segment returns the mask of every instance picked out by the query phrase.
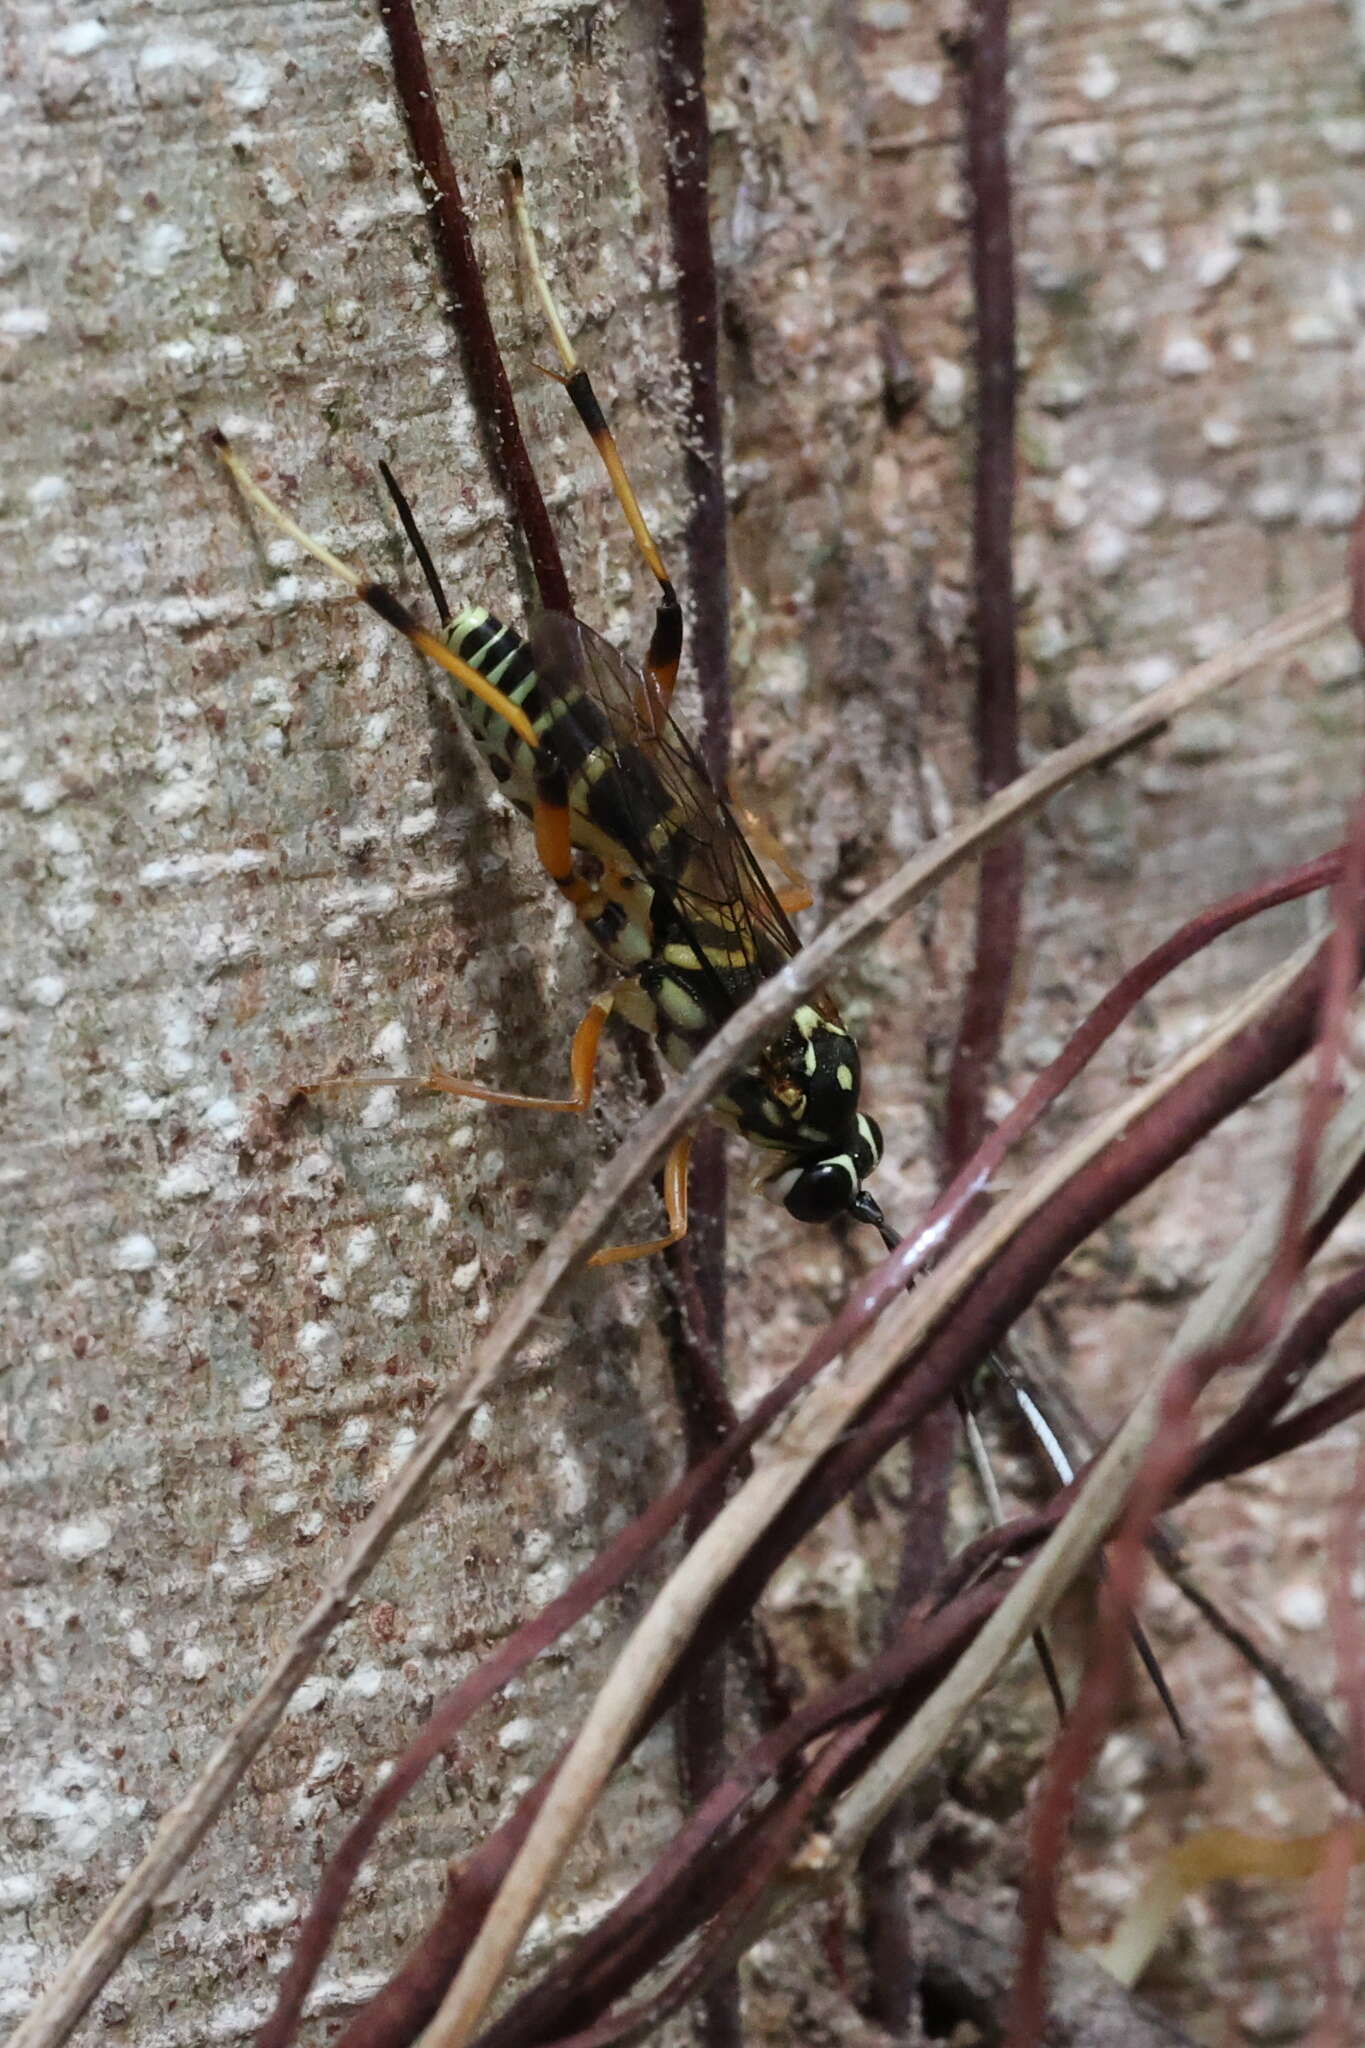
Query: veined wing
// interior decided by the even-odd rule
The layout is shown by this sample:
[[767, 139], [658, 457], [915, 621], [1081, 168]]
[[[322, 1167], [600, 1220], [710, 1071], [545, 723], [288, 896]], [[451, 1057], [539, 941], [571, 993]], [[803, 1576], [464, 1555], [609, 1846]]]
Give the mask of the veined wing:
[[662, 712], [646, 678], [593, 630], [567, 614], [543, 613], [532, 622], [529, 636], [543, 704], [556, 715], [541, 740], [579, 787], [575, 803], [653, 890], [655, 942], [688, 944], [701, 962], [721, 1018], [799, 949], [800, 942], [726, 802], [713, 788], [696, 751], [674, 720]]

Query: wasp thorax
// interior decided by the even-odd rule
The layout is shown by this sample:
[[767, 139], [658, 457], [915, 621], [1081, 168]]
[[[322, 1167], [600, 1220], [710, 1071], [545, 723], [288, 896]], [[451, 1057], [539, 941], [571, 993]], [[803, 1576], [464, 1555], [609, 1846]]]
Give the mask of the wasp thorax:
[[796, 1013], [777, 1050], [781, 1076], [775, 1092], [800, 1126], [801, 1134], [815, 1141], [834, 1138], [848, 1130], [857, 1111], [860, 1083], [860, 1065], [856, 1044], [841, 1023], [812, 1006], [804, 1005]]

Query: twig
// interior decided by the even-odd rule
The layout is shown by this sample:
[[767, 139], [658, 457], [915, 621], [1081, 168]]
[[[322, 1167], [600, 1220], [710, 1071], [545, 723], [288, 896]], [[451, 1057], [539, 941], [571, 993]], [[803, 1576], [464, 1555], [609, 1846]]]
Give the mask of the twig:
[[[666, 140], [664, 163], [681, 365], [685, 387], [684, 478], [688, 507], [685, 535], [686, 586], [691, 598], [691, 658], [702, 700], [701, 752], [715, 787], [723, 788], [727, 777], [732, 716], [729, 653], [728, 512], [724, 483], [716, 271], [710, 231], [709, 126], [705, 84], [705, 0], [665, 0], [660, 27], [658, 82]], [[683, 1398], [719, 1374], [724, 1356], [727, 1175], [723, 1134], [714, 1125], [700, 1132], [691, 1158], [691, 1232], [669, 1255], [670, 1274], [683, 1299], [670, 1344]], [[695, 1804], [723, 1772], [726, 1755], [726, 1654], [722, 1650], [700, 1669], [678, 1711], [678, 1747], [684, 1798]], [[739, 1981], [733, 1977], [710, 1985], [703, 2002], [699, 2035], [704, 2048], [737, 2048], [741, 2037]], [[722, 1433], [693, 1414], [687, 1420], [687, 1455], [691, 1460], [713, 1446]], [[705, 1525], [716, 1505], [708, 1500], [692, 1512], [689, 1536]]]
[[[1013, 1931], [995, 1933], [980, 1925], [965, 1906], [931, 1900], [916, 1905], [916, 1928], [922, 1945], [925, 1981], [952, 2015], [978, 2024], [987, 2042], [999, 2042], [1001, 2017], [1015, 1969]], [[1194, 2048], [1190, 2037], [1165, 2018], [1136, 2002], [1095, 1960], [1061, 1949], [1057, 1952], [1050, 1986], [1047, 2048]]]
[[[709, 1600], [829, 1447], [841, 1437], [900, 1363], [936, 1326], [1023, 1226], [1085, 1163], [1120, 1141], [1126, 1128], [1208, 1058], [1211, 1046], [1227, 1042], [1268, 1011], [1301, 973], [1312, 953], [1303, 953], [1265, 979], [1228, 1009], [1195, 1048], [1064, 1145], [1006, 1196], [915, 1290], [893, 1302], [857, 1352], [837, 1360], [775, 1435], [766, 1458], [681, 1562], [617, 1658], [452, 1988], [422, 2042], [422, 2048], [464, 2048], [550, 1882]], [[1098, 1543], [1091, 1501], [1092, 1525], [1052, 1596], [1058, 1597]], [[1111, 1518], [1123, 1494], [1117, 1487], [1102, 1498], [1104, 1513]], [[1132, 1439], [1124, 1433], [1102, 1463]]]
[[[1167, 1378], [1188, 1358], [1209, 1352], [1237, 1324], [1276, 1256], [1281, 1219], [1273, 1214], [1253, 1226], [1190, 1311], [1158, 1374], [1087, 1478], [1064, 1520], [944, 1684], [842, 1802], [831, 1834], [838, 1847], [852, 1853], [883, 1812], [923, 1768], [1035, 1626], [1042, 1623], [1112, 1525], [1156, 1429]], [[1360, 1089], [1340, 1109], [1329, 1132], [1316, 1177], [1314, 1207], [1320, 1209], [1358, 1164], [1365, 1149], [1365, 1089]]]
[[151, 1846], [12, 2038], [12, 2048], [53, 2048], [67, 2036], [142, 1931], [157, 1896], [172, 1881], [217, 1817], [392, 1539], [419, 1504], [428, 1483], [488, 1390], [605, 1229], [617, 1207], [654, 1168], [679, 1130], [695, 1119], [735, 1066], [856, 948], [870, 940], [960, 865], [1080, 775], [1125, 752], [1181, 713], [1336, 623], [1346, 611], [1346, 589], [1338, 585], [1194, 669], [1031, 770], [840, 915], [734, 1016], [604, 1168], [513, 1292], [497, 1324], [433, 1405], [409, 1459], [350, 1538], [311, 1607], [256, 1694], [214, 1750], [201, 1773], [163, 1818]]
[[729, 664], [728, 512], [726, 500], [718, 359], [719, 335], [718, 289], [709, 218], [709, 128], [705, 89], [705, 0], [664, 0], [659, 56], [659, 82], [667, 139], [665, 174], [672, 253], [677, 273], [676, 298], [686, 411], [684, 474], [689, 506], [685, 538], [687, 584], [691, 600], [690, 647], [703, 705], [702, 753], [715, 785], [722, 788], [727, 774], [732, 711]]

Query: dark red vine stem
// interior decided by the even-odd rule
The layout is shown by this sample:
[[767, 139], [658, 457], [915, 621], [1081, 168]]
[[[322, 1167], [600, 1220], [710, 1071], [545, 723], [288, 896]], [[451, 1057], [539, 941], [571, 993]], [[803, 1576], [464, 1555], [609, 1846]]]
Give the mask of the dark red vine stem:
[[411, 0], [380, 0], [379, 11], [389, 44], [392, 71], [419, 176], [431, 235], [478, 418], [490, 434], [495, 471], [510, 503], [527, 548], [542, 608], [572, 612], [572, 597], [558, 544], [520, 427], [515, 402], [490, 317], [468, 216], [446, 141], [436, 96]]
[[[684, 534], [685, 580], [690, 612], [690, 654], [702, 702], [701, 750], [714, 785], [723, 789], [728, 767], [731, 721], [729, 658], [728, 524], [720, 395], [718, 290], [710, 226], [710, 131], [705, 87], [706, 15], [704, 0], [663, 0], [657, 76], [666, 138], [664, 170], [685, 407], [683, 470], [688, 510]], [[692, 1229], [669, 1262], [681, 1312], [671, 1345], [684, 1406], [690, 1380], [720, 1373], [725, 1351], [726, 1168], [723, 1133], [708, 1122], [693, 1143], [690, 1192]], [[722, 1650], [699, 1668], [679, 1708], [678, 1745], [684, 1798], [695, 1804], [723, 1774], [727, 1759], [727, 1655]], [[698, 2039], [708, 2048], [738, 2048], [742, 2034], [738, 1978], [730, 1971], [710, 1982], [700, 2003]], [[720, 1438], [704, 1422], [690, 1415], [686, 1423], [688, 1459], [702, 1457]], [[689, 1535], [696, 1534], [719, 1502], [701, 1503], [689, 1522]]]
[[[978, 0], [964, 51], [966, 175], [972, 205], [969, 246], [975, 324], [976, 422], [972, 520], [975, 683], [973, 717], [978, 801], [992, 795], [1019, 774], [1018, 666], [1013, 561], [1013, 525], [1016, 455], [1016, 293], [1009, 152], [1009, 0]], [[1024, 877], [1024, 840], [1015, 832], [986, 850], [978, 871], [974, 949], [949, 1073], [944, 1114], [944, 1154], [950, 1173], [962, 1168], [987, 1134], [986, 1095], [1000, 1048], [1018, 948]], [[900, 1839], [912, 1816], [896, 1807], [869, 1840], [862, 1871], [863, 1912], [870, 1964], [869, 2016], [897, 2036], [912, 2026], [918, 1993], [909, 1891], [899, 1879]], [[891, 1625], [936, 1574], [943, 1558], [949, 1487], [957, 1442], [956, 1412], [949, 1406], [922, 1419], [911, 1443], [916, 1512], [907, 1527]]]

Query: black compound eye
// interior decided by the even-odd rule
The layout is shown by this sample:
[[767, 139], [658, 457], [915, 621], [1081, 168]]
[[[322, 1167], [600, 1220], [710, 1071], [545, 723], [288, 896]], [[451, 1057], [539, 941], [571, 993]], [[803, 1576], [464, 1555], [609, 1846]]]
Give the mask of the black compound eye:
[[813, 1223], [826, 1222], [845, 1212], [857, 1191], [857, 1182], [849, 1160], [840, 1159], [816, 1161], [801, 1171], [784, 1197], [784, 1206], [796, 1220]]

